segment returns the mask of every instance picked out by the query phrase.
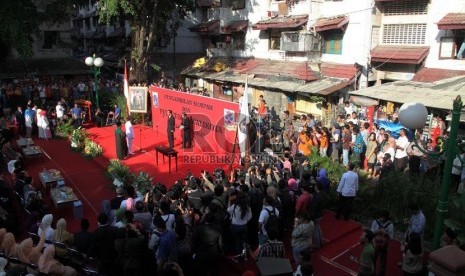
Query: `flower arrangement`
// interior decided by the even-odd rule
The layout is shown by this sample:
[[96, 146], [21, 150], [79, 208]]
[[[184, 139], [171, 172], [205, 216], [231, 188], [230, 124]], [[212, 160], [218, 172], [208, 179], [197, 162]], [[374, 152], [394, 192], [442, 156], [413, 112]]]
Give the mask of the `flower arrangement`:
[[55, 133], [57, 137], [66, 138], [70, 136], [75, 129], [73, 125], [71, 120], [64, 120], [60, 122], [59, 122], [56, 128]]
[[87, 158], [94, 158], [99, 156], [102, 155], [103, 151], [102, 147], [101, 146], [90, 139], [86, 138], [84, 142], [84, 148], [82, 152], [83, 156]]
[[119, 159], [111, 159], [108, 166], [107, 171], [107, 172], [113, 179], [117, 179], [122, 182], [125, 183], [132, 183], [132, 181], [131, 181], [134, 177], [132, 173], [130, 172], [129, 167], [125, 166]]
[[84, 148], [84, 144], [87, 137], [87, 135], [86, 130], [80, 127], [78, 128], [73, 130], [70, 137], [71, 145], [72, 148], [75, 149], [80, 150]]

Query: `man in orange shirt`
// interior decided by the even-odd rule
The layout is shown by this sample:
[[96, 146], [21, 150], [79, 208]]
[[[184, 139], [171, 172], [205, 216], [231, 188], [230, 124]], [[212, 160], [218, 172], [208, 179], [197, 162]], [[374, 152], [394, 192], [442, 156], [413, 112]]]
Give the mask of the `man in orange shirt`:
[[298, 147], [300, 152], [305, 156], [309, 156], [312, 152], [311, 153], [311, 148], [313, 145], [313, 143], [309, 132], [307, 132], [307, 127], [303, 126], [302, 130], [299, 135], [299, 145]]
[[320, 155], [323, 156], [327, 156], [328, 143], [328, 139], [327, 132], [326, 133], [325, 129], [321, 129], [323, 130], [319, 130], [319, 131], [321, 135], [319, 140], [320, 144]]

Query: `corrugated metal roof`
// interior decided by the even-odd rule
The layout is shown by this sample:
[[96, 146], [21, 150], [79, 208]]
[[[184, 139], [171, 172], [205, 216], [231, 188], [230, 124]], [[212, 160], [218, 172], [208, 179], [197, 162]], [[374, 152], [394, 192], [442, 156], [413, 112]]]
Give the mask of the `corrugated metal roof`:
[[379, 86], [375, 86], [355, 91], [348, 92], [351, 93], [349, 94], [387, 101], [399, 103], [418, 102], [423, 104], [428, 107], [442, 109], [451, 110], [452, 108], [453, 102], [459, 94], [465, 100], [465, 77], [461, 76], [433, 83], [427, 83], [408, 81], [398, 81], [384, 84]]
[[459, 70], [450, 70], [446, 69], [430, 68], [424, 67], [417, 72], [413, 78], [412, 81], [426, 82], [433, 82], [458, 76], [465, 76], [465, 71]]
[[[286, 92], [308, 94], [312, 94], [326, 96], [343, 88], [351, 84], [344, 80], [333, 78], [324, 78], [310, 82], [305, 83], [304, 81], [267, 79], [249, 77], [248, 82], [250, 86], [260, 87], [270, 89], [278, 90]], [[199, 72], [192, 74], [199, 78], [244, 84], [245, 83], [246, 75], [236, 73], [230, 70], [217, 73], [205, 72]]]

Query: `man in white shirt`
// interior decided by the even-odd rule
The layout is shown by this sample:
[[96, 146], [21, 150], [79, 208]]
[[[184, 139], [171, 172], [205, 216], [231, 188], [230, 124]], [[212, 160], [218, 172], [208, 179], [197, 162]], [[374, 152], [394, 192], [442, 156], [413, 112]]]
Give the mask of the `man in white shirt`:
[[352, 209], [353, 201], [355, 197], [359, 187], [359, 178], [358, 173], [354, 172], [355, 164], [351, 163], [348, 166], [348, 171], [343, 174], [337, 189], [339, 195], [339, 199], [337, 208], [336, 219], [338, 219], [343, 215], [345, 220], [349, 220]]
[[127, 142], [128, 152], [129, 155], [133, 155], [133, 148], [132, 148], [134, 137], [134, 131], [133, 126], [131, 122], [131, 118], [129, 116], [126, 120], [125, 127], [126, 138]]
[[396, 148], [394, 164], [396, 173], [397, 172], [403, 172], [406, 167], [407, 167], [408, 163], [408, 158], [407, 149], [409, 145], [409, 142], [407, 137], [406, 136], [406, 130], [401, 128], [399, 137], [396, 141]]
[[63, 106], [61, 101], [58, 101], [56, 108], [56, 112], [57, 118], [58, 120], [62, 120], [64, 115], [65, 109]]
[[273, 206], [274, 202], [273, 198], [270, 196], [266, 196], [263, 201], [263, 207], [260, 213], [258, 222], [259, 224], [259, 246], [260, 246], [264, 245], [267, 241], [268, 239], [268, 235], [266, 229], [267, 223], [269, 218], [271, 214], [273, 214], [277, 217], [279, 217], [279, 213], [278, 209]]

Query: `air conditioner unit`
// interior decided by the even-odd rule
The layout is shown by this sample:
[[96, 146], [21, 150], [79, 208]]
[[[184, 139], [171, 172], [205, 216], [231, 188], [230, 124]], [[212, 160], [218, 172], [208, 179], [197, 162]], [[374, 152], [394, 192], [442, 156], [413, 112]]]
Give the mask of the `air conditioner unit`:
[[226, 48], [226, 43], [224, 42], [217, 42], [217, 48], [224, 49]]

